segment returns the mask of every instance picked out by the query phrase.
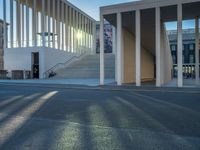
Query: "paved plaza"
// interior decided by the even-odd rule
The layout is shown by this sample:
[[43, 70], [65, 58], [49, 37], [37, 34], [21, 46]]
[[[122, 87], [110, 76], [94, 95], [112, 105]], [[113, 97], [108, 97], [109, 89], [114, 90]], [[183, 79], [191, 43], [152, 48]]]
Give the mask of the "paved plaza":
[[200, 89], [196, 88], [155, 88], [151, 87], [137, 88], [132, 86], [118, 87], [111, 86], [99, 87], [92, 87], [73, 85], [59, 85], [25, 84], [16, 84], [0, 83], [0, 149], [3, 150], [200, 150]]

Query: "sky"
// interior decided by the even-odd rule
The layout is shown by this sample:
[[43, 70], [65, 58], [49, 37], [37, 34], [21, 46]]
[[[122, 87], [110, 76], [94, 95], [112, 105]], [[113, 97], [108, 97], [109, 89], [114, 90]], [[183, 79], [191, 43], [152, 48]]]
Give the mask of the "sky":
[[67, 0], [70, 2], [88, 14], [92, 17], [97, 20], [99, 20], [99, 7], [104, 6], [115, 4], [128, 2], [135, 1], [137, 0]]

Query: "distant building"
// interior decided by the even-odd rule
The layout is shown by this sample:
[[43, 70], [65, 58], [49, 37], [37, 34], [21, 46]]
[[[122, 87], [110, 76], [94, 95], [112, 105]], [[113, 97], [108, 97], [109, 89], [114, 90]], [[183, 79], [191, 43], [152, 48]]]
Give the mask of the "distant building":
[[[112, 53], [112, 35], [113, 37], [112, 32], [113, 34], [112, 30], [112, 26], [113, 27], [110, 23], [106, 22], [105, 21], [104, 28], [104, 52], [107, 53]], [[96, 24], [96, 52], [99, 53], [100, 51], [100, 41], [99, 37], [100, 29], [100, 24], [98, 21]]]
[[[195, 30], [193, 29], [185, 29], [187, 30], [183, 30], [183, 65], [183, 72], [184, 78], [194, 78], [195, 76]], [[171, 49], [173, 64], [173, 77], [177, 77], [177, 31], [175, 30], [171, 30], [169, 31], [168, 32], [170, 45]]]
[[0, 70], [3, 70], [4, 68], [4, 58], [3, 60], [4, 51], [3, 46], [4, 48], [3, 42], [4, 44], [4, 37], [3, 39], [4, 35], [3, 37], [4, 33], [4, 24], [3, 20], [0, 19]]

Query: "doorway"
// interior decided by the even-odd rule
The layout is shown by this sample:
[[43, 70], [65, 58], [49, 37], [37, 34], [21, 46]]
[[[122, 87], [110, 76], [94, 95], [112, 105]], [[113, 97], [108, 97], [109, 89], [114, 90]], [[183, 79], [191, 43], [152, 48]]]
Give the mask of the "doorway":
[[32, 73], [33, 79], [39, 79], [39, 52], [36, 52], [32, 53]]

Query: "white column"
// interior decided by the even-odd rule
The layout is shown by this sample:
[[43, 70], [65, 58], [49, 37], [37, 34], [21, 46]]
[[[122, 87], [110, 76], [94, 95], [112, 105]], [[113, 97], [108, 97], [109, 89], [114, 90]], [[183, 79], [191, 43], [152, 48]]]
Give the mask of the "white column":
[[10, 40], [11, 44], [10, 42], [11, 48], [13, 48], [13, 0], [10, 0]]
[[115, 54], [116, 52], [116, 30], [114, 26], [112, 26], [112, 53]]
[[26, 47], [29, 47], [29, 2], [28, 1], [30, 0], [26, 0]]
[[182, 56], [182, 4], [178, 4], [178, 11], [177, 9], [178, 13], [177, 11], [178, 20], [177, 24], [178, 32], [178, 38], [177, 42], [178, 40], [177, 47], [178, 45], [177, 50], [178, 66], [178, 87], [182, 87], [183, 85], [183, 78], [182, 67], [183, 69], [182, 65], [183, 67]]
[[73, 8], [69, 7], [69, 52], [72, 52], [72, 33], [71, 29], [72, 23], [72, 9]]
[[60, 49], [60, 0], [57, 0], [57, 39], [58, 49]]
[[196, 17], [195, 24], [195, 34], [196, 32], [195, 37], [196, 35], [195, 42], [196, 47], [195, 50], [195, 66], [196, 80], [196, 84], [199, 84], [199, 48], [200, 50], [199, 43], [199, 17]]
[[72, 39], [71, 38], [72, 48], [72, 52], [74, 52], [74, 9], [72, 7], [72, 12], [70, 13], [72, 13], [71, 26], [71, 31], [72, 29], [71, 33]]
[[[81, 17], [81, 13], [79, 13], [78, 18], [78, 34], [81, 35]], [[79, 54], [81, 53], [81, 36], [80, 36], [78, 40], [78, 44]]]
[[24, 30], [25, 32], [24, 27], [24, 4], [22, 2], [21, 9], [22, 12], [21, 13], [21, 18], [22, 18], [21, 22], [22, 24], [21, 28], [22, 36], [22, 47], [24, 47]]
[[100, 85], [104, 85], [104, 77], [105, 79], [104, 72], [104, 19], [103, 15], [100, 15]]
[[117, 13], [117, 85], [122, 85], [122, 37], [121, 39], [122, 35], [122, 17], [121, 13]]
[[75, 18], [76, 16], [75, 23], [75, 46], [76, 44], [75, 49], [76, 47], [75, 51], [77, 54], [78, 50], [78, 40], [77, 36], [78, 30], [78, 13], [79, 12], [75, 11]]
[[75, 38], [76, 40], [75, 35], [75, 14], [76, 12], [73, 8], [73, 52], [74, 54], [76, 50], [75, 43]]
[[65, 30], [66, 34], [65, 38], [66, 42], [66, 51], [68, 51], [68, 38], [69, 40], [68, 33], [68, 26], [69, 28], [68, 23], [68, 5], [66, 5], [66, 10], [65, 8], [66, 13], [65, 11], [66, 19], [66, 25]]
[[47, 6], [48, 4], [48, 47], [50, 47], [50, 36], [51, 26], [50, 13], [51, 0], [48, 0], [47, 4], [48, 2]]
[[44, 23], [45, 15], [45, 0], [42, 0], [42, 11], [41, 24], [42, 28], [41, 26], [42, 34], [42, 46], [45, 47], [45, 30], [44, 32], [45, 27]]
[[18, 26], [16, 27], [18, 27], [17, 31], [18, 35], [18, 47], [21, 47], [21, 17], [20, 13], [21, 15], [20, 1], [21, 0], [18, 0], [17, 6], [18, 8], [17, 14]]
[[161, 30], [160, 15], [160, 7], [157, 7], [156, 10], [156, 30], [155, 28], [156, 32], [156, 87], [160, 87], [161, 85], [161, 67], [160, 69], [161, 65], [161, 51], [160, 53], [161, 47], [161, 43], [160, 45], [161, 39], [160, 41], [161, 35]]
[[92, 33], [93, 29], [93, 24], [91, 20], [90, 21], [90, 49], [91, 55], [93, 51], [92, 44], [93, 46], [92, 42], [93, 43], [92, 39], [92, 35], [93, 31]]
[[83, 19], [83, 15], [81, 13], [81, 54], [83, 51], [83, 45], [84, 33], [83, 35], [84, 31], [84, 28], [83, 23], [84, 25]]
[[117, 51], [116, 53], [117, 49], [117, 41], [116, 43], [117, 38], [116, 27], [113, 26], [112, 29], [112, 38], [113, 42], [112, 40], [112, 46], [113, 52], [111, 53], [115, 54], [115, 80], [117, 83]]
[[6, 17], [6, 0], [4, 0], [3, 3], [3, 19], [4, 17], [3, 27], [4, 33], [3, 31], [4, 35], [3, 33], [4, 42], [3, 45], [4, 43], [4, 48], [8, 47], [7, 46], [7, 30]]
[[61, 47], [62, 45], [62, 50], [64, 50], [64, 3], [65, 2], [61, 1], [61, 16], [62, 30], [61, 34], [62, 40], [62, 44]]
[[135, 59], [136, 63], [135, 61], [136, 71], [136, 86], [141, 86], [141, 23], [140, 19], [141, 21], [140, 16], [141, 18], [140, 14], [140, 10], [136, 10], [136, 49], [135, 53], [136, 51]]
[[37, 2], [38, 1], [34, 0], [34, 4], [33, 8], [34, 6], [33, 11], [34, 11], [33, 14], [34, 15], [33, 18], [34, 22], [33, 20], [33, 36], [34, 38], [33, 39], [35, 48], [37, 45], [37, 30], [36, 32], [37, 28], [37, 17], [38, 19], [37, 14]]
[[97, 53], [96, 52], [96, 23], [97, 22], [93, 21], [93, 39], [92, 37], [93, 41], [93, 54]]
[[85, 26], [85, 49], [86, 47], [85, 51], [87, 51], [87, 20], [86, 16], [84, 20]]
[[52, 4], [53, 10], [52, 9], [53, 17], [53, 21], [52, 25], [53, 31], [53, 40], [52, 38], [53, 41], [52, 46], [53, 44], [53, 48], [55, 48], [55, 32], [56, 34], [55, 25], [55, 0], [52, 0]]

